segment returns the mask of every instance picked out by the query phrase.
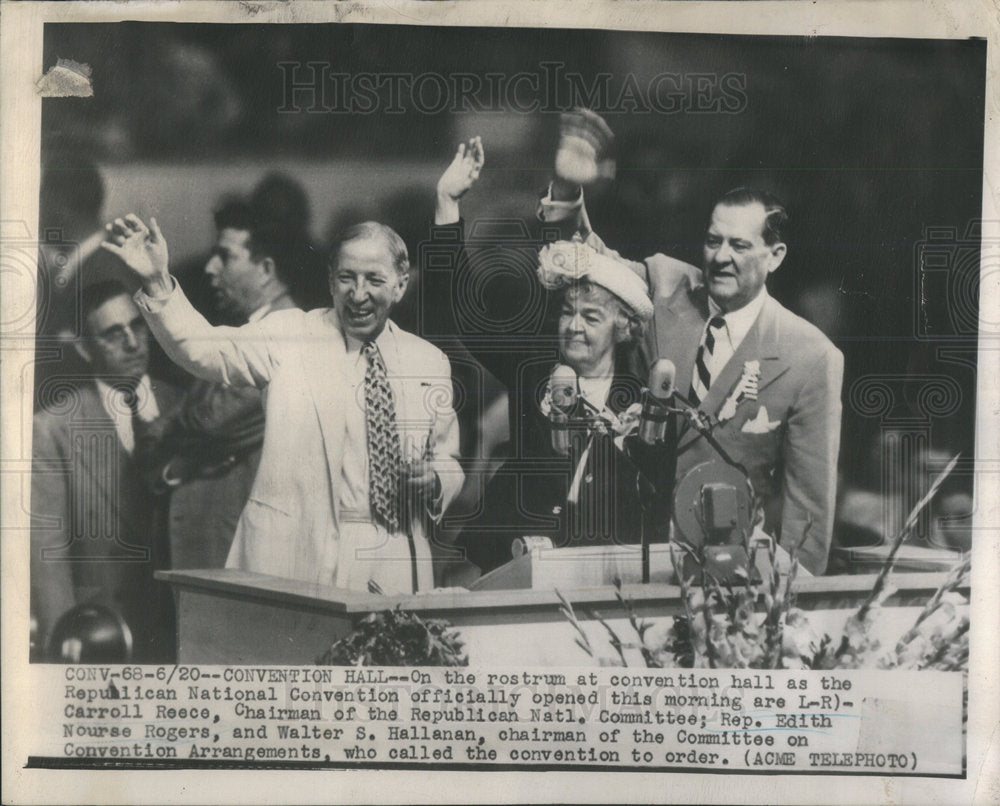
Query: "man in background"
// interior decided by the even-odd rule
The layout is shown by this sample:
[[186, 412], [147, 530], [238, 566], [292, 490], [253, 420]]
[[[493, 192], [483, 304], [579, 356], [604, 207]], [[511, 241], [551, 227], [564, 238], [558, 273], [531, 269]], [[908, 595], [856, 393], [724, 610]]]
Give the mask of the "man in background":
[[153, 526], [153, 495], [143, 486], [135, 457], [137, 436], [150, 429], [179, 402], [180, 391], [149, 377], [149, 333], [143, 318], [124, 287], [112, 280], [85, 287], [82, 297], [83, 338], [74, 343], [88, 374], [50, 388], [33, 420], [31, 520], [31, 602], [44, 646], [58, 618], [79, 603], [98, 603], [114, 609], [131, 628], [134, 662], [161, 663], [172, 661], [174, 652], [172, 605], [167, 586], [152, 579], [154, 570], [167, 567], [162, 533]]

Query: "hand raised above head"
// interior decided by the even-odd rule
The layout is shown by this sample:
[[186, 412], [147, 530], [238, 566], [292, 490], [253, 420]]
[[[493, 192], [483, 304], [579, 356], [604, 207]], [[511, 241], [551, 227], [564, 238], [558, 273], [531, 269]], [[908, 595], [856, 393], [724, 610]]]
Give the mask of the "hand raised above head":
[[453, 159], [440, 178], [437, 185], [438, 195], [457, 201], [471, 188], [478, 178], [485, 160], [481, 137], [477, 136], [472, 138], [466, 143], [460, 143]]
[[576, 108], [560, 115], [560, 138], [555, 160], [555, 175], [558, 180], [577, 186], [590, 184], [606, 172], [607, 152], [614, 139], [614, 135], [607, 123], [596, 113], [586, 108]]
[[170, 287], [168, 267], [168, 250], [167, 245], [155, 219], [151, 218], [149, 227], [133, 213], [106, 225], [107, 236], [101, 247], [119, 258], [141, 284], [147, 293], [168, 291]]

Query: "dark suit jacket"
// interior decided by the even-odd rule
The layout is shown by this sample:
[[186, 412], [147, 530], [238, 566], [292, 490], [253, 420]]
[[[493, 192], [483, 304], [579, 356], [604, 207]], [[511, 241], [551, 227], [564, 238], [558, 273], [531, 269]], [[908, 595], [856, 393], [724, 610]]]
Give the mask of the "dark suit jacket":
[[[780, 541], [786, 548], [804, 539], [798, 554], [801, 563], [814, 574], [822, 573], [826, 567], [833, 526], [840, 430], [843, 356], [821, 332], [768, 296], [758, 318], [724, 369], [717, 375], [699, 409], [716, 417], [743, 374], [745, 362], [760, 361], [759, 399], [740, 402], [733, 417], [721, 423], [712, 433], [726, 451], [747, 469], [755, 491], [764, 500], [767, 531], [780, 534]], [[697, 268], [660, 254], [646, 260], [648, 279], [654, 295], [655, 327], [650, 330], [646, 345], [649, 359], [668, 358], [676, 365], [677, 392], [686, 397], [690, 388], [694, 363], [708, 313], [707, 295]], [[718, 457], [710, 445], [694, 430], [681, 431], [678, 447], [678, 481], [695, 465]]]
[[[32, 606], [45, 640], [60, 615], [77, 604], [94, 601], [112, 607], [123, 616], [133, 633], [136, 662], [167, 662], [173, 657], [173, 637], [168, 586], [153, 581], [153, 570], [168, 568], [163, 531], [154, 521], [152, 494], [145, 486], [133, 458], [122, 447], [113, 422], [105, 411], [94, 383], [83, 383], [36, 414], [33, 423], [31, 517], [31, 576]], [[161, 414], [167, 414], [179, 401], [180, 391], [154, 380], [153, 389]]]
[[[511, 540], [526, 535], [548, 536], [557, 547], [640, 542], [640, 510], [635, 468], [608, 436], [595, 439], [584, 471], [579, 502], [568, 506], [567, 496], [580, 453], [565, 457], [552, 450], [550, 421], [539, 406], [559, 353], [556, 332], [557, 305], [544, 302], [545, 311], [522, 331], [512, 331], [497, 324], [522, 318], [525, 304], [539, 304], [534, 266], [501, 266], [504, 254], [492, 252], [482, 261], [470, 256], [463, 247], [462, 224], [434, 228], [432, 238], [441, 258], [451, 246], [451, 271], [433, 270], [422, 264], [421, 284], [424, 319], [434, 319], [433, 332], [453, 338], [435, 338], [441, 348], [454, 354], [457, 341], [508, 389], [510, 437], [504, 462], [487, 484], [477, 512], [463, 525], [459, 543], [484, 572], [511, 560]], [[608, 406], [618, 415], [640, 399], [645, 377], [644, 364], [638, 345], [623, 345], [616, 354], [615, 374]], [[488, 292], [477, 295], [475, 317], [461, 316], [470, 288], [482, 288], [488, 273]], [[520, 259], [512, 254], [508, 264]], [[482, 325], [470, 324], [471, 317]]]

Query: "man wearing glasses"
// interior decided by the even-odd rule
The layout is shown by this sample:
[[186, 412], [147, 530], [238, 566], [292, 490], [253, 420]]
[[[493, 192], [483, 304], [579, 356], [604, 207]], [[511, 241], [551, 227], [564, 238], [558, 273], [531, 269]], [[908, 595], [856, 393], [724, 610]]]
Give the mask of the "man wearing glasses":
[[57, 619], [76, 605], [95, 602], [114, 609], [128, 625], [133, 639], [133, 659], [139, 662], [167, 662], [172, 654], [169, 593], [153, 580], [154, 569], [168, 567], [152, 521], [152, 496], [143, 485], [135, 457], [137, 440], [142, 440], [179, 401], [181, 392], [149, 377], [149, 331], [132, 298], [118, 282], [110, 281], [89, 286], [82, 294], [83, 337], [74, 346], [87, 367], [87, 375], [49, 379], [39, 391], [41, 407], [33, 422], [31, 514], [31, 575], [32, 605], [43, 646]]

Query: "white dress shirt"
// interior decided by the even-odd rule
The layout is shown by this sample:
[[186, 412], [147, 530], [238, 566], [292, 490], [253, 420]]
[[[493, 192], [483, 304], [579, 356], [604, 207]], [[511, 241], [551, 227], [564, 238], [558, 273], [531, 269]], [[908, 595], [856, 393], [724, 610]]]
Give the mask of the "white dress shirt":
[[[98, 378], [96, 384], [102, 404], [114, 423], [120, 442], [127, 453], [131, 455], [135, 448], [135, 437], [133, 429], [132, 414], [126, 398], [126, 392], [120, 388], [113, 387]], [[137, 416], [144, 422], [151, 422], [161, 416], [152, 389], [148, 375], [143, 375], [136, 387], [138, 406]]]
[[613, 380], [613, 376], [609, 376], [605, 378], [588, 378], [580, 376], [578, 379], [578, 384], [580, 393], [587, 402], [598, 412], [603, 411], [606, 405], [610, 392]]
[[[356, 405], [348, 404], [345, 409], [345, 448], [342, 461], [342, 477], [339, 492], [341, 520], [371, 522], [369, 494], [369, 469], [368, 462], [366, 405], [364, 383], [368, 362], [361, 350], [362, 343], [345, 335], [347, 347], [344, 382], [349, 391], [348, 401], [356, 401]], [[387, 328], [375, 340], [376, 347], [382, 348], [389, 337]]]
[[[371, 512], [365, 381], [369, 361], [362, 351], [362, 343], [344, 334], [347, 354], [342, 380], [348, 392], [344, 415], [344, 448], [341, 465], [341, 482], [334, 494], [338, 497], [341, 555], [336, 581], [337, 586], [365, 591], [369, 580], [375, 581], [385, 593], [405, 593], [411, 590], [413, 550], [406, 528], [391, 533], [381, 524], [373, 520]], [[392, 332], [387, 326], [374, 341], [383, 357], [394, 349]], [[422, 590], [432, 587], [428, 568], [418, 568], [424, 578], [419, 585]], [[418, 458], [407, 454], [406, 445], [401, 445], [404, 460]]]
[[[725, 320], [725, 327], [713, 331], [715, 342], [711, 356], [705, 355], [705, 363], [714, 381], [732, 357], [757, 319], [767, 297], [767, 292], [765, 287], [750, 303], [735, 311], [724, 313], [710, 296], [708, 300], [709, 310], [709, 319], [720, 316]], [[704, 344], [704, 333], [701, 342]]]

